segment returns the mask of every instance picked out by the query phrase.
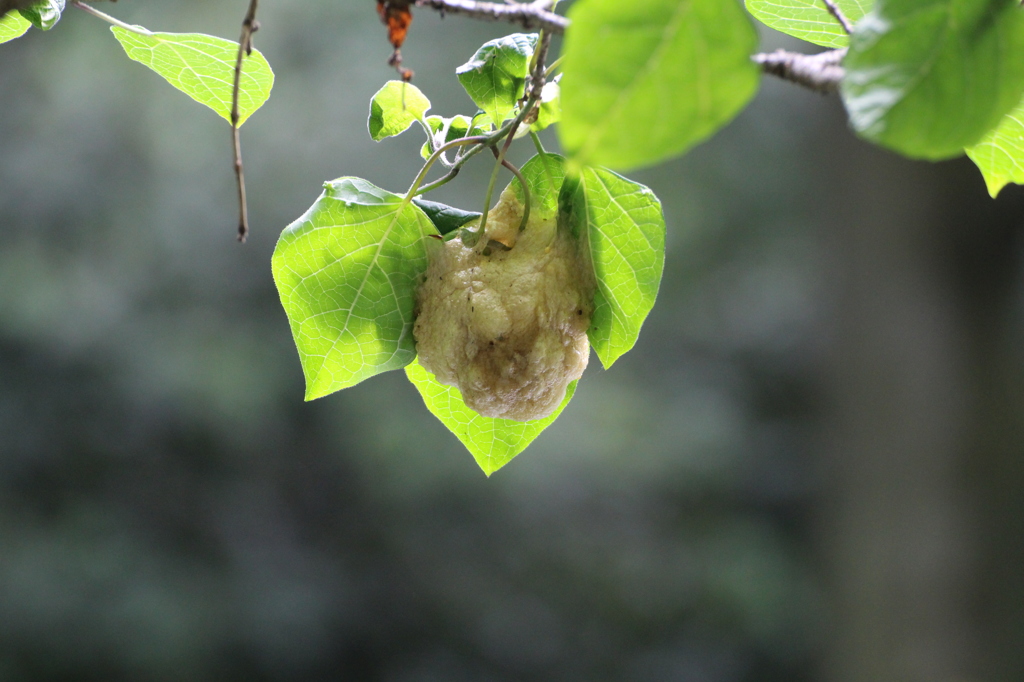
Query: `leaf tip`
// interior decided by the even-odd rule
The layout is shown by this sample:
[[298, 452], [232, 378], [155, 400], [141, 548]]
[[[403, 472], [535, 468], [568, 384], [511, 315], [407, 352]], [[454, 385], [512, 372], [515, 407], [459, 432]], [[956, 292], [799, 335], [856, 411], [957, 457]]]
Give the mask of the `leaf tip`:
[[1004, 187], [1010, 183], [1006, 178], [992, 178], [986, 177], [985, 179], [988, 192], [992, 199], [996, 199], [999, 194]]
[[303, 367], [306, 383], [304, 394], [304, 401], [309, 402], [323, 397], [340, 389], [332, 385], [330, 378], [326, 377], [322, 367], [319, 370], [309, 367], [305, 359], [303, 359]]

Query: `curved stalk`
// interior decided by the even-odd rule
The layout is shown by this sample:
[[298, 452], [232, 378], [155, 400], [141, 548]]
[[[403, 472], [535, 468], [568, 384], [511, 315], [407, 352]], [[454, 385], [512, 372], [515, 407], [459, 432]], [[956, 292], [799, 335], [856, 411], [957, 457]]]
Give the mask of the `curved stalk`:
[[430, 155], [414, 180], [410, 188], [405, 195], [407, 201], [417, 194], [417, 190], [432, 166], [443, 153], [449, 149], [459, 146], [470, 144], [486, 144], [487, 138], [480, 136], [481, 137], [463, 138], [457, 139], [442, 145]]
[[502, 165], [503, 157], [503, 149], [502, 153], [496, 153], [497, 160], [491, 175], [485, 197], [484, 206], [480, 220], [479, 234], [480, 238], [478, 248], [482, 250], [487, 245], [486, 232], [486, 225], [490, 207], [491, 200], [499, 169]]
[[528, 187], [525, 179], [520, 170], [508, 161], [503, 159], [501, 164], [516, 176], [523, 190], [524, 198], [523, 214], [519, 228], [519, 232], [524, 231], [529, 220], [531, 208], [531, 193]]
[[545, 71], [545, 78], [549, 77], [557, 68], [561, 66], [564, 56], [560, 56], [548, 66]]

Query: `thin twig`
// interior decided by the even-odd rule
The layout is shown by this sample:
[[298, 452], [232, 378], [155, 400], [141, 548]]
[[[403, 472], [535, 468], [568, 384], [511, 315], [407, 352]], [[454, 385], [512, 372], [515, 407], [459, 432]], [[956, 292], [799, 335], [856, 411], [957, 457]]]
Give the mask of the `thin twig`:
[[548, 10], [552, 3], [548, 2], [536, 2], [516, 4], [505, 4], [472, 0], [416, 0], [417, 6], [431, 8], [445, 14], [459, 14], [482, 20], [501, 21], [515, 24], [527, 29], [543, 29], [553, 33], [562, 34], [569, 24], [569, 20]]
[[753, 55], [752, 60], [759, 64], [765, 73], [784, 79], [820, 93], [826, 94], [836, 92], [845, 74], [841, 62], [846, 53], [846, 48], [829, 51], [813, 55], [809, 55], [780, 50], [771, 53]]
[[840, 9], [835, 3], [834, 0], [822, 0], [822, 1], [831, 15], [836, 19], [847, 35], [852, 34], [853, 30], [851, 24]]
[[252, 49], [252, 35], [258, 30], [259, 25], [256, 19], [258, 0], [251, 0], [248, 9], [242, 23], [242, 28], [235, 68], [232, 95], [231, 121], [234, 156], [234, 164], [238, 190], [239, 208], [238, 241], [245, 243], [249, 231], [246, 192], [239, 134], [239, 99], [243, 60], [245, 56], [251, 55]]
[[540, 102], [542, 98], [542, 91], [546, 81], [546, 72], [545, 63], [548, 51], [551, 43], [552, 33], [543, 29], [540, 33], [538, 45], [532, 57], [531, 68], [532, 66], [530, 85], [530, 91], [526, 94], [530, 97], [535, 99]]

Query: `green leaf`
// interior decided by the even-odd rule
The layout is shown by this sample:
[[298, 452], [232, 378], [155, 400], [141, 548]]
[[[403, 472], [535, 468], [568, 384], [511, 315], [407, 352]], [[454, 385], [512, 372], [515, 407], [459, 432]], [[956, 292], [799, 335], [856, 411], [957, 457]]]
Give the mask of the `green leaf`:
[[[449, 118], [434, 115], [426, 117], [426, 122], [434, 134], [434, 145], [439, 146], [447, 142], [467, 136], [473, 117], [459, 115]], [[473, 131], [477, 134], [490, 131], [490, 124], [485, 115], [476, 116], [476, 125]], [[429, 157], [431, 153], [430, 143], [425, 143], [421, 150], [421, 156], [425, 159]]]
[[608, 170], [584, 167], [578, 177], [566, 176], [559, 199], [560, 221], [565, 221], [586, 243], [597, 285], [590, 328], [587, 334], [605, 369], [634, 346], [644, 320], [654, 305], [664, 265], [665, 225], [660, 203], [651, 190]]
[[360, 178], [345, 177], [326, 183], [324, 192], [311, 208], [283, 231], [272, 258], [273, 275], [290, 324], [306, 380], [306, 400], [311, 400], [353, 385], [376, 374], [406, 366], [415, 356], [412, 328], [415, 290], [427, 265], [426, 236], [436, 233], [432, 224], [418, 207]]
[[994, 198], [1007, 183], [1024, 184], [1024, 98], [1013, 111], [1007, 114], [995, 128], [985, 135], [979, 143], [966, 149], [966, 153], [982, 172], [989, 194]]
[[[753, 16], [768, 26], [779, 31], [824, 47], [837, 48], [846, 47], [849, 43], [849, 37], [836, 19], [830, 14], [822, 0], [746, 0], [746, 7]], [[874, 0], [835, 0], [836, 5], [852, 25], [858, 22], [872, 7]]]
[[497, 127], [512, 114], [518, 100], [522, 97], [530, 59], [537, 41], [537, 34], [522, 34], [516, 33], [487, 42], [477, 51], [471, 59], [456, 70], [459, 80], [471, 98], [490, 118]]
[[414, 84], [393, 80], [386, 83], [372, 98], [368, 123], [369, 134], [374, 141], [398, 135], [406, 130], [417, 120], [422, 120], [424, 115], [431, 105], [429, 100]]
[[842, 95], [853, 127], [863, 137], [910, 157], [936, 160], [959, 155], [965, 147], [976, 143], [1020, 101], [1024, 83], [1024, 15], [1016, 0], [882, 0], [857, 25], [845, 63], [846, 76], [842, 83]]
[[[556, 154], [545, 153], [533, 156], [520, 170], [526, 181], [531, 195], [531, 211], [545, 218], [557, 216], [559, 207], [559, 194], [565, 178], [565, 158]], [[521, 183], [516, 177], [510, 184], [518, 200], [522, 203], [524, 199]]]
[[537, 132], [561, 120], [560, 84], [557, 82], [560, 76], [556, 80], [546, 83], [542, 89], [541, 101], [537, 108], [537, 119], [531, 126], [532, 131]]
[[38, 28], [45, 31], [54, 27], [59, 21], [65, 8], [65, 0], [41, 0], [25, 9], [18, 10], [22, 17]]
[[681, 153], [721, 128], [753, 97], [759, 82], [759, 70], [750, 58], [757, 45], [757, 34], [744, 9], [732, 0], [578, 0], [567, 13], [573, 21], [564, 38], [564, 77], [561, 83], [562, 120], [558, 130], [563, 148], [580, 163], [609, 166], [621, 170], [653, 164]]
[[[194, 100], [209, 107], [230, 122], [235, 65], [239, 46], [237, 42], [201, 34], [152, 33], [136, 26], [141, 33], [114, 26], [112, 30], [128, 57], [147, 66]], [[267, 61], [259, 51], [253, 50], [252, 54], [244, 59], [239, 92], [239, 126], [268, 99], [274, 80], [274, 75]]]
[[26, 33], [32, 24], [18, 13], [13, 11], [0, 18], [0, 44], [18, 38]]
[[447, 234], [481, 216], [481, 212], [470, 212], [438, 202], [431, 201], [418, 198], [413, 198], [412, 203], [419, 207], [432, 222], [441, 235]]
[[564, 400], [554, 413], [543, 419], [524, 422], [482, 416], [466, 406], [457, 387], [442, 385], [424, 368], [416, 361], [405, 367], [406, 375], [419, 391], [429, 411], [437, 417], [448, 429], [452, 431], [470, 452], [487, 477], [505, 465], [521, 452], [549, 425], [557, 418], [573, 396], [577, 381], [569, 383]]

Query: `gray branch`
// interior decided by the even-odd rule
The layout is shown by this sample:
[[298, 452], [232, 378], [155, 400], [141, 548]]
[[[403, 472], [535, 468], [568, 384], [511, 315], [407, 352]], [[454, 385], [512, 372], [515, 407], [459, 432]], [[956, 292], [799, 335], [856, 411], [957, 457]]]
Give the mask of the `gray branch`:
[[526, 29], [543, 29], [553, 34], [562, 34], [570, 23], [567, 19], [548, 10], [552, 3], [547, 0], [539, 0], [534, 2], [506, 4], [473, 0], [416, 0], [417, 6], [431, 8], [443, 14], [459, 14], [482, 20], [502, 21], [518, 25]]
[[751, 59], [761, 66], [763, 72], [800, 85], [807, 88], [824, 94], [837, 92], [845, 73], [841, 63], [847, 49], [843, 48], [811, 55], [796, 53], [783, 50], [777, 50], [771, 53], [754, 55]]
[[[416, 0], [417, 6], [437, 10], [443, 15], [447, 13], [462, 15], [477, 19], [512, 23], [527, 29], [543, 29], [553, 34], [563, 34], [570, 23], [568, 19], [550, 11], [552, 0], [535, 0], [531, 2], [518, 2], [500, 3], [475, 0]], [[845, 73], [840, 63], [847, 52], [844, 48], [812, 55], [808, 55], [778, 50], [772, 53], [753, 55], [752, 60], [761, 66], [763, 72], [821, 93], [835, 93]]]

